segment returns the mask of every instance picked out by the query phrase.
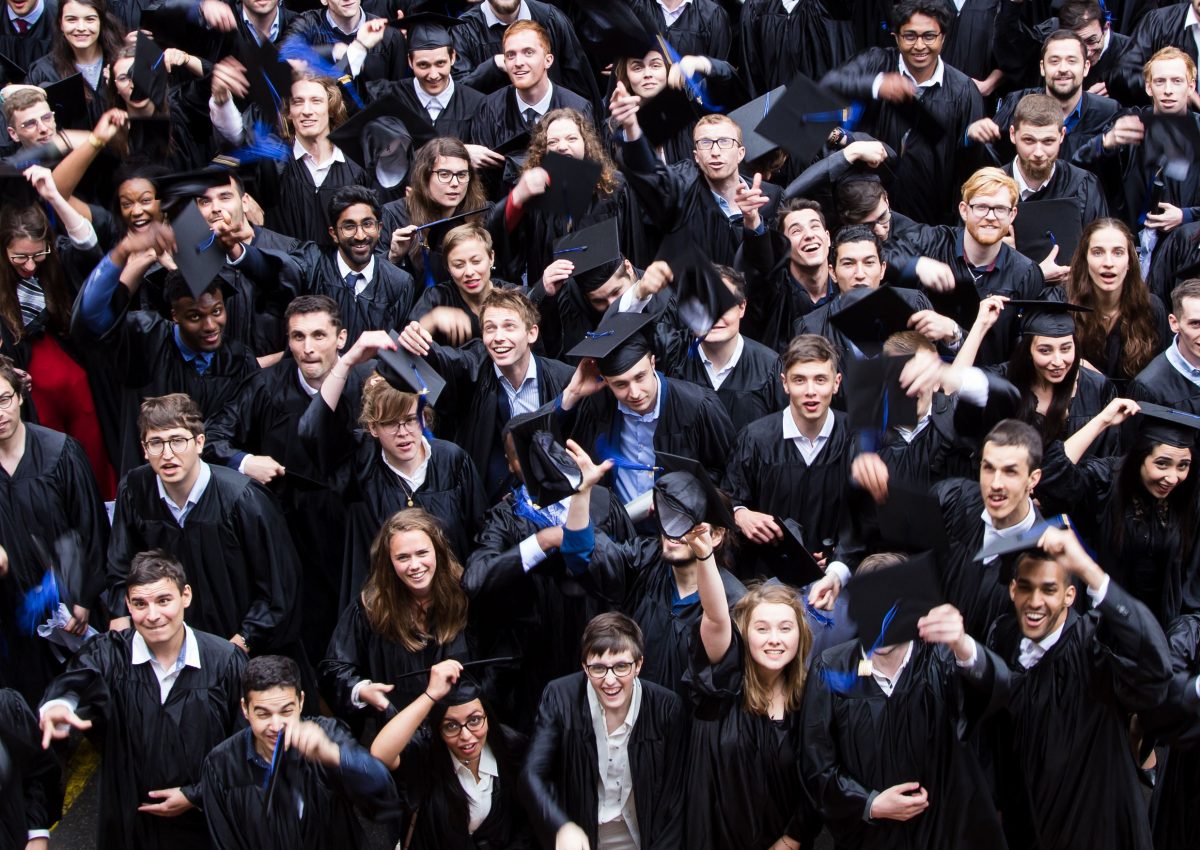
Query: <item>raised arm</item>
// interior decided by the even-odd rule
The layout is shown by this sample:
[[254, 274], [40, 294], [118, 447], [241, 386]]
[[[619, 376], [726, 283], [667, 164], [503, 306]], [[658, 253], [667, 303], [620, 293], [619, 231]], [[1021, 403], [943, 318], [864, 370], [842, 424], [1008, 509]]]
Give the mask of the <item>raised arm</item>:
[[714, 553], [713, 527], [706, 523], [700, 523], [684, 537], [699, 565], [697, 576], [698, 590], [703, 613], [699, 628], [701, 640], [710, 664], [716, 664], [725, 656], [732, 640], [732, 622], [729, 614], [728, 601]]
[[462, 663], [453, 659], [447, 659], [432, 667], [426, 690], [386, 724], [379, 732], [371, 745], [370, 754], [394, 772], [400, 765], [402, 753], [426, 719], [433, 705], [447, 695], [462, 673]]

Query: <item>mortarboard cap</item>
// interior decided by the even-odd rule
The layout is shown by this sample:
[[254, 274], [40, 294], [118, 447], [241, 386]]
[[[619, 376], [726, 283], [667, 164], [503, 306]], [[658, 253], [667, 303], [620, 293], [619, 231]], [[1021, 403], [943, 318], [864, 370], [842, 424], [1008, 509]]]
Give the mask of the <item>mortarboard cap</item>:
[[530, 142], [531, 136], [527, 129], [522, 129], [512, 136], [500, 142], [495, 148], [495, 152], [510, 157], [520, 156], [523, 162], [525, 152]]
[[151, 115], [149, 116], [130, 116], [127, 124], [130, 149], [139, 158], [152, 162], [165, 162], [169, 153], [172, 128], [170, 118], [166, 115]]
[[871, 357], [881, 351], [883, 344], [891, 334], [907, 329], [913, 310], [895, 290], [885, 285], [875, 289], [864, 289], [859, 292], [852, 290], [842, 300], [848, 304], [829, 317], [832, 324], [845, 334], [859, 349]]
[[388, 95], [375, 101], [355, 114], [329, 134], [330, 141], [343, 151], [347, 157], [370, 172], [384, 186], [394, 186], [404, 179], [408, 172], [411, 152], [436, 137], [437, 133], [424, 110], [419, 111], [395, 95]]
[[149, 37], [139, 31], [136, 37], [135, 53], [129, 72], [133, 87], [131, 102], [138, 102], [148, 100], [156, 104], [163, 104], [168, 88], [167, 68], [163, 60], [163, 50]]
[[1069, 264], [1081, 237], [1082, 227], [1078, 205], [1074, 200], [1062, 199], [1032, 201], [1019, 204], [1018, 214], [1013, 223], [1016, 246], [1021, 253], [1038, 264], [1046, 259], [1055, 245], [1060, 249], [1056, 260], [1060, 266]]
[[56, 144], [49, 143], [28, 148], [20, 148], [8, 156], [0, 159], [0, 197], [4, 198], [5, 203], [14, 206], [28, 206], [40, 202], [38, 193], [24, 176], [24, 171], [33, 164], [48, 165], [57, 162], [63, 158], [63, 154]]
[[44, 86], [48, 104], [55, 114], [57, 127], [83, 130], [87, 123], [87, 103], [86, 86], [82, 74], [74, 74], [54, 83]]
[[665, 87], [652, 97], [642, 101], [638, 108], [637, 121], [648, 141], [654, 146], [665, 145], [677, 136], [680, 131], [693, 125], [698, 117], [693, 103], [684, 92], [673, 88]]
[[225, 264], [226, 256], [209, 224], [194, 203], [186, 202], [171, 220], [176, 242], [176, 248], [173, 257], [193, 297], [197, 300], [208, 289]]
[[616, 217], [614, 217], [572, 232], [560, 238], [553, 243], [552, 255], [554, 259], [567, 259], [574, 264], [573, 275], [580, 286], [588, 291], [604, 284], [615, 271], [623, 259], [620, 249]]
[[918, 638], [917, 621], [942, 602], [942, 593], [935, 575], [932, 557], [927, 553], [915, 556], [902, 563], [875, 569], [867, 572], [858, 571], [848, 589], [850, 616], [857, 625], [860, 638], [864, 644], [878, 640], [878, 646], [890, 646]]
[[23, 82], [27, 74], [27, 69], [18, 64], [6, 54], [0, 52], [0, 67], [3, 71], [3, 81], [10, 84]]
[[804, 587], [824, 577], [824, 572], [814, 558], [812, 549], [806, 540], [802, 526], [795, 519], [775, 517], [776, 521], [783, 531], [783, 537], [766, 557], [773, 570], [773, 576], [784, 582], [797, 588]]
[[417, 227], [414, 232], [417, 239], [432, 250], [440, 251], [442, 242], [449, 231], [458, 226], [467, 223], [466, 219], [488, 211], [485, 206], [478, 209], [460, 212], [446, 218], [433, 221]]
[[506, 427], [511, 435], [526, 487], [532, 500], [539, 506], [554, 504], [576, 492], [581, 482], [581, 474], [578, 466], [563, 446], [554, 401], [537, 410], [513, 417]]
[[1139, 402], [1139, 408], [1142, 415], [1139, 433], [1153, 440], [1156, 444], [1161, 443], [1180, 448], [1194, 448], [1196, 441], [1197, 431], [1200, 427], [1200, 416], [1190, 413], [1147, 402]]
[[[482, 659], [461, 662], [464, 671], [508, 664], [521, 660], [513, 656], [505, 656]], [[417, 677], [428, 677], [433, 667], [428, 667], [395, 675], [391, 678], [396, 681]]]
[[880, 536], [886, 548], [915, 552], [943, 549], [948, 545], [948, 539], [940, 506], [938, 500], [927, 492], [909, 488], [894, 481], [889, 484], [887, 500], [876, 508], [876, 514]]
[[209, 189], [228, 185], [232, 178], [232, 171], [217, 166], [203, 169], [164, 175], [154, 179], [159, 197], [165, 202], [176, 200], [191, 200], [200, 196]]
[[397, 20], [392, 20], [393, 24], [403, 27], [407, 32], [407, 49], [409, 53], [419, 50], [434, 49], [445, 47], [453, 47], [452, 29], [465, 22], [460, 19], [432, 12], [422, 11]]
[[820, 151], [834, 128], [842, 125], [846, 119], [848, 104], [837, 95], [823, 88], [804, 75], [798, 74], [789, 84], [784, 94], [772, 107], [756, 128], [757, 133], [787, 150], [796, 162], [805, 165]]
[[1146, 130], [1142, 144], [1143, 155], [1147, 163], [1161, 167], [1166, 177], [1178, 181], [1184, 181], [1189, 177], [1196, 151], [1200, 150], [1200, 128], [1194, 115], [1190, 112], [1184, 114], [1146, 114], [1141, 117]]
[[[395, 351], [381, 348], [377, 353], [378, 362], [375, 369], [393, 388], [406, 393], [415, 393], [424, 397], [427, 404], [436, 404], [447, 383], [423, 357], [415, 357], [399, 346]], [[393, 341], [398, 343], [399, 335], [393, 330], [388, 332]]]
[[575, 7], [580, 14], [575, 28], [580, 40], [590, 54], [604, 65], [624, 57], [641, 58], [650, 52], [661, 49], [657, 39], [657, 28], [649, 21], [642, 18], [632, 3], [622, 0], [576, 0]]
[[900, 382], [901, 373], [912, 356], [881, 356], [873, 358], [851, 358], [844, 364], [847, 410], [850, 429], [857, 431], [881, 432], [890, 427], [914, 428], [918, 424], [917, 398], [908, 396]]
[[[974, 561], [983, 561], [994, 557], [1009, 555], [1038, 548], [1038, 542], [1043, 534], [1048, 528], [1067, 529], [1071, 528], [1070, 519], [1065, 515], [1047, 517], [1030, 528], [1014, 536], [996, 537], [982, 547], [975, 556]], [[1000, 582], [1005, 583], [1011, 579], [1011, 571], [1001, 570]]]
[[1063, 337], [1075, 334], [1075, 322], [1072, 314], [1078, 312], [1091, 312], [1091, 308], [1064, 302], [1013, 299], [1005, 303], [1005, 309], [1015, 309], [1020, 319], [1021, 334], [1026, 335], [1034, 335], [1050, 337]]
[[644, 313], [611, 313], [606, 315], [595, 331], [587, 332], [584, 339], [567, 352], [568, 357], [589, 357], [597, 359], [601, 375], [619, 375], [627, 371], [651, 351], [650, 345], [645, 335], [645, 330], [653, 321], [654, 316]]
[[712, 481], [703, 465], [693, 459], [665, 453], [656, 453], [655, 462], [663, 471], [658, 477], [653, 488], [653, 499], [655, 520], [664, 536], [673, 539], [680, 539], [697, 524], [706, 522], [713, 526], [731, 530], [735, 528], [735, 521], [724, 499]]
[[293, 77], [292, 66], [280, 58], [277, 48], [269, 39], [263, 39], [260, 44], [249, 46], [244, 55], [249, 87], [249, 99], [258, 106], [264, 121], [277, 127], [281, 125], [280, 113], [286, 110], [290, 96]]
[[746, 150], [745, 161], [752, 161], [769, 153], [779, 147], [777, 143], [759, 134], [756, 129], [771, 109], [778, 104], [787, 90], [786, 86], [780, 86], [731, 112], [728, 116], [742, 129], [743, 145]]
[[953, 319], [962, 328], [969, 330], [977, 318], [980, 301], [980, 297], [974, 281], [968, 271], [955, 272], [955, 287], [946, 293], [930, 289], [922, 290], [929, 299], [934, 310], [938, 313]]
[[547, 151], [540, 166], [548, 173], [550, 180], [546, 191], [537, 201], [536, 206], [547, 211], [563, 215], [570, 221], [578, 221], [586, 213], [594, 195], [602, 169], [600, 163]]
[[665, 261], [672, 270], [672, 286], [675, 291], [679, 315], [684, 324], [698, 337], [704, 337], [724, 313], [741, 303], [721, 277], [711, 260], [695, 241], [686, 228], [680, 228], [667, 234], [660, 246], [658, 259]]

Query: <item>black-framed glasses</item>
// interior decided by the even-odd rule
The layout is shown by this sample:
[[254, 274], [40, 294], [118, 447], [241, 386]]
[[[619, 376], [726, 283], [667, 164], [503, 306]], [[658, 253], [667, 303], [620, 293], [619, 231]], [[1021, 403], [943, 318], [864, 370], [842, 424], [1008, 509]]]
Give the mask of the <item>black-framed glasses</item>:
[[922, 41], [927, 45], [934, 45], [944, 34], [939, 31], [928, 31], [920, 33], [913, 31], [902, 31], [898, 36], [901, 42], [909, 46], [915, 45], [918, 40]]
[[183, 437], [177, 435], [166, 439], [158, 438], [152, 438], [145, 440], [142, 444], [147, 453], [152, 456], [161, 456], [168, 445], [174, 455], [182, 453], [195, 438], [194, 436]]
[[453, 182], [464, 183], [469, 181], [470, 177], [470, 172], [466, 170], [460, 171], [453, 171], [446, 169], [440, 169], [433, 172], [439, 182], [443, 184], [449, 184]]
[[46, 259], [52, 252], [48, 249], [39, 252], [30, 254], [25, 253], [19, 254], [9, 254], [8, 256], [11, 263], [15, 265], [22, 265], [32, 260], [36, 263], [40, 263]]
[[30, 131], [34, 129], [39, 125], [48, 126], [53, 126], [55, 123], [55, 116], [53, 112], [48, 111], [40, 116], [26, 120], [20, 123], [19, 128], [25, 131]]
[[710, 150], [715, 145], [721, 149], [730, 149], [739, 144], [735, 138], [725, 137], [721, 137], [715, 139], [703, 138], [695, 140], [695, 147], [699, 150]]
[[486, 715], [476, 712], [467, 717], [465, 721], [461, 723], [453, 720], [447, 720], [442, 723], [440, 728], [443, 735], [450, 738], [458, 736], [464, 727], [470, 731], [475, 732], [482, 728], [486, 724], [487, 719]]
[[0, 395], [0, 410], [7, 410], [12, 406], [14, 401], [16, 398], [16, 393], [11, 392]]
[[861, 222], [861, 226], [873, 227], [880, 225], [886, 226], [890, 224], [892, 220], [892, 214], [889, 207], [889, 209], [875, 219], [867, 220]]
[[984, 204], [969, 204], [968, 207], [975, 216], [982, 219], [992, 216], [998, 220], [1007, 218], [1012, 214], [1013, 207], [1000, 205], [996, 206]]
[[631, 674], [635, 666], [633, 662], [622, 661], [612, 665], [607, 665], [596, 663], [585, 665], [585, 670], [589, 677], [599, 680], [605, 678], [610, 671], [618, 678], [626, 678]]
[[379, 221], [375, 219], [366, 219], [360, 222], [344, 222], [339, 225], [338, 229], [343, 236], [348, 238], [354, 236], [360, 229], [364, 232], [368, 234], [376, 232], [379, 226]]
[[380, 432], [392, 435], [398, 435], [402, 430], [414, 433], [419, 432], [421, 428], [420, 420], [417, 416], [413, 415], [395, 421], [384, 423], [380, 423], [376, 425]]

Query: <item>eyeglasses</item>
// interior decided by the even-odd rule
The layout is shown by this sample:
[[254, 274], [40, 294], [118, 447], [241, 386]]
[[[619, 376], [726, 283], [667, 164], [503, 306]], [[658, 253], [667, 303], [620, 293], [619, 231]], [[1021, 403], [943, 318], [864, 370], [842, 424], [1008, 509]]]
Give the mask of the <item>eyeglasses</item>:
[[381, 432], [394, 435], [403, 430], [414, 433], [421, 430], [420, 421], [418, 417], [414, 415], [388, 423], [379, 423], [376, 427]]
[[443, 184], [448, 184], [452, 182], [464, 183], [470, 180], [470, 171], [452, 171], [444, 169], [440, 169], [433, 172], [439, 182]]
[[376, 232], [379, 226], [379, 221], [375, 219], [366, 219], [360, 222], [343, 222], [338, 227], [340, 233], [346, 237], [353, 237], [360, 229], [364, 232], [368, 234]]
[[47, 112], [40, 116], [23, 121], [19, 126], [23, 131], [30, 131], [34, 129], [39, 125], [48, 126], [53, 126], [55, 123], [55, 115], [51, 112]]
[[173, 436], [165, 440], [160, 438], [152, 438], [145, 441], [142, 444], [147, 453], [152, 456], [159, 456], [163, 454], [166, 447], [169, 446], [173, 454], [181, 454], [195, 438], [194, 436], [182, 437], [184, 436]]
[[1082, 39], [1085, 45], [1090, 48], [1096, 48], [1101, 46], [1103, 42], [1103, 34], [1095, 35]]
[[922, 33], [918, 33], [913, 31], [906, 31], [899, 33], [898, 37], [900, 41], [909, 46], [915, 45], [918, 39], [922, 41], [927, 45], [931, 45], [937, 42], [942, 36], [943, 32], [927, 31]]
[[730, 149], [736, 146], [738, 143], [736, 139], [728, 137], [722, 137], [715, 139], [703, 138], [695, 140], [695, 148], [699, 150], [710, 150], [715, 145], [721, 149]]
[[15, 393], [10, 392], [0, 395], [0, 410], [6, 410], [11, 407], [16, 397]]
[[473, 713], [462, 723], [452, 720], [445, 721], [440, 725], [441, 733], [446, 737], [452, 738], [458, 736], [464, 727], [470, 731], [475, 732], [482, 728], [486, 724], [487, 720], [486, 715], [479, 713]]
[[990, 214], [998, 220], [1008, 218], [1012, 212], [1013, 208], [1009, 206], [995, 206], [984, 204], [969, 204], [968, 207], [975, 216], [981, 219], [987, 218]]
[[41, 252], [30, 254], [8, 254], [10, 262], [14, 265], [23, 265], [32, 260], [36, 263], [40, 263], [51, 254], [51, 250], [47, 249]]
[[635, 666], [633, 662], [622, 661], [613, 665], [593, 664], [585, 665], [585, 670], [590, 678], [599, 680], [605, 678], [610, 670], [617, 678], [626, 678], [631, 674]]
[[892, 215], [889, 209], [877, 218], [861, 222], [861, 226], [873, 227], [879, 225], [889, 225], [892, 220]]

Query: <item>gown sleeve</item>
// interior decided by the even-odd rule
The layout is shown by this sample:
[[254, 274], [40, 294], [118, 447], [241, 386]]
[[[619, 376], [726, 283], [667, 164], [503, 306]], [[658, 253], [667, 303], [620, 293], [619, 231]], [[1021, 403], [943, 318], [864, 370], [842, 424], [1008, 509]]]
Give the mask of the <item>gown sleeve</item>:
[[1151, 611], [1110, 578], [1107, 593], [1098, 608], [1100, 615], [1093, 647], [1093, 660], [1096, 665], [1106, 667], [1110, 676], [1112, 691], [1121, 707], [1130, 713], [1151, 709], [1161, 704], [1166, 697], [1171, 683], [1172, 669], [1166, 637]]
[[841, 768], [836, 746], [835, 714], [834, 695], [824, 676], [828, 671], [823, 659], [817, 659], [811, 667], [805, 684], [802, 714], [804, 721], [801, 766], [806, 785], [818, 809], [829, 818], [846, 819], [858, 817], [867, 818], [870, 806], [879, 789], [867, 789]]
[[279, 647], [295, 637], [300, 569], [299, 560], [282, 514], [268, 491], [256, 482], [251, 481], [236, 505], [234, 520], [244, 551], [243, 557], [253, 572], [254, 597], [242, 621], [241, 632], [249, 646], [256, 648], [260, 646]]
[[354, 706], [351, 698], [355, 684], [370, 677], [366, 671], [369, 634], [369, 627], [360, 603], [356, 600], [343, 611], [329, 644], [325, 657], [318, 663], [322, 689], [328, 699], [332, 698], [332, 706], [336, 715], [343, 718], [352, 716], [365, 710]]

